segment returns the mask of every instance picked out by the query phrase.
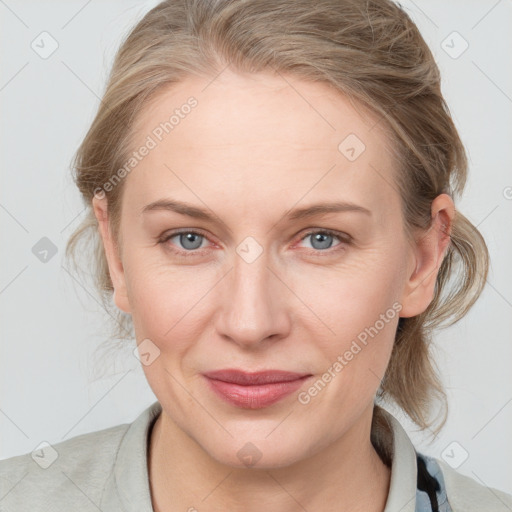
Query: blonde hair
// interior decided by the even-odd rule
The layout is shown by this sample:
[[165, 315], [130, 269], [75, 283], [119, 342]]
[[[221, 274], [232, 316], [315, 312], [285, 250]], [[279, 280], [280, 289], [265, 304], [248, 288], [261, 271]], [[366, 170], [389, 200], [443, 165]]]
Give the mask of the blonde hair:
[[[125, 38], [116, 56], [98, 112], [74, 158], [74, 179], [89, 210], [86, 218], [69, 239], [66, 251], [77, 268], [78, 241], [93, 251], [94, 277], [104, 306], [115, 319], [111, 340], [134, 338], [130, 315], [112, 307], [112, 283], [91, 202], [95, 191], [109, 181], [126, 161], [132, 147], [130, 127], [159, 91], [193, 74], [215, 77], [229, 64], [233, 69], [253, 73], [275, 70], [306, 80], [328, 84], [374, 114], [386, 129], [397, 155], [396, 185], [400, 192], [405, 230], [410, 240], [415, 229], [428, 229], [431, 222], [431, 202], [442, 192], [453, 197], [462, 194], [467, 176], [467, 156], [440, 89], [440, 74], [432, 54], [417, 27], [401, 7], [389, 0], [165, 0], [149, 11]], [[463, 317], [476, 301], [485, 285], [489, 263], [488, 249], [479, 231], [466, 217], [456, 210], [449, 246], [438, 273], [433, 300], [423, 314], [410, 318], [400, 318], [390, 361], [378, 393], [379, 399], [391, 398], [422, 430], [432, 425], [431, 414], [434, 398], [445, 408], [439, 431], [446, 420], [447, 402], [430, 350], [432, 330], [452, 325]], [[113, 234], [117, 240], [123, 181], [106, 193]]]

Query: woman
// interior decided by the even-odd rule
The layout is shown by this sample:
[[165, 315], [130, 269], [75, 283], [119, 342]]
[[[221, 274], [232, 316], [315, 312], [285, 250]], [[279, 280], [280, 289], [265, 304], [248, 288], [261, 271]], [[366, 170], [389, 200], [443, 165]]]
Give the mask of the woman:
[[[392, 399], [423, 429], [446, 420], [445, 398], [429, 354], [430, 332], [444, 320], [459, 321], [479, 297], [488, 271], [488, 251], [479, 231], [455, 208], [453, 197], [463, 191], [467, 170], [465, 151], [443, 99], [438, 68], [420, 32], [403, 10], [389, 0], [189, 1], [163, 1], [137, 24], [120, 48], [98, 113], [76, 156], [76, 181], [91, 215], [69, 242], [70, 255], [89, 231], [96, 238], [98, 288], [119, 310], [119, 334], [133, 329], [145, 375], [158, 400], [132, 423], [78, 436], [51, 447], [0, 462], [4, 510], [201, 511], [231, 510], [428, 511], [512, 510], [512, 496], [460, 475], [442, 461], [417, 452], [398, 421], [376, 402]], [[456, 288], [446, 297], [447, 282], [454, 276]]]

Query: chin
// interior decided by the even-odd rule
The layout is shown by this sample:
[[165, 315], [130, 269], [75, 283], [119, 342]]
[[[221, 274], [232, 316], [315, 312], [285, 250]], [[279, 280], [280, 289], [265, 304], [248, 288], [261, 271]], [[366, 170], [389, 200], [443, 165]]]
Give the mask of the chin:
[[300, 443], [287, 444], [285, 445], [277, 438], [272, 441], [266, 440], [264, 434], [261, 441], [257, 440], [253, 441], [248, 440], [247, 436], [230, 438], [232, 440], [223, 446], [213, 440], [214, 446], [203, 446], [204, 451], [208, 453], [211, 458], [224, 465], [239, 469], [274, 469], [287, 467], [307, 457], [308, 453], [301, 453], [300, 446], [304, 449], [304, 445]]

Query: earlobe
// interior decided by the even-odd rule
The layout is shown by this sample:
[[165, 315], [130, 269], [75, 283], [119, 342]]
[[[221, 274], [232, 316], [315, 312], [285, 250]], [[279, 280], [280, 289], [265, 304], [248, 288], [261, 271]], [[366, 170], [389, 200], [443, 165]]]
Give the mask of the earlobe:
[[114, 302], [118, 308], [127, 313], [132, 313], [127, 295], [127, 289], [125, 279], [125, 274], [118, 246], [112, 234], [109, 219], [107, 197], [99, 198], [95, 196], [92, 201], [92, 205], [95, 216], [98, 222], [98, 229], [102, 241], [110, 275], [114, 289], [113, 296]]
[[425, 232], [421, 233], [411, 251], [412, 257], [407, 280], [404, 288], [401, 302], [402, 306], [400, 317], [411, 317], [416, 316], [424, 312], [433, 300], [438, 273], [451, 240], [450, 235], [452, 225], [455, 214], [455, 209], [451, 197], [446, 194], [441, 194], [432, 202], [432, 220], [430, 228]]

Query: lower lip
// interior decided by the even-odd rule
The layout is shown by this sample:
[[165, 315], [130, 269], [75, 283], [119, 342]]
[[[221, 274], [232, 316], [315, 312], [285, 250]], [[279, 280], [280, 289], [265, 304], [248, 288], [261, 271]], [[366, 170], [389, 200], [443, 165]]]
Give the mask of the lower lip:
[[244, 386], [213, 379], [206, 377], [210, 388], [220, 397], [229, 403], [238, 407], [246, 409], [259, 409], [270, 406], [289, 395], [300, 388], [305, 380], [309, 379], [312, 376], [307, 376], [296, 380], [287, 382], [283, 382], [260, 385]]

